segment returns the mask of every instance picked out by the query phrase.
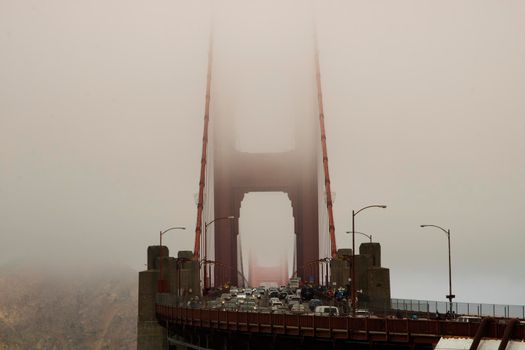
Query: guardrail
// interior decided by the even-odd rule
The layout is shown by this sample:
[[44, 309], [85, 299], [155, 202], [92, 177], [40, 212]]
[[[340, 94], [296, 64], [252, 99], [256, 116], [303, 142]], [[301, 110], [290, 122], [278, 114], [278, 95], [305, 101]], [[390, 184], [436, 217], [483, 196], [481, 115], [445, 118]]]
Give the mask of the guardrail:
[[[360, 302], [357, 308], [370, 311], [371, 315], [394, 318], [426, 318], [430, 319], [443, 318], [453, 318], [459, 316], [470, 316], [483, 317], [506, 318], [506, 319], [515, 318], [525, 320], [525, 306], [519, 305], [509, 305], [495, 304], [454, 302], [452, 305], [454, 315], [447, 315], [450, 306], [448, 302], [410, 299], [398, 299], [394, 298], [388, 303], [372, 303]], [[167, 305], [184, 307], [188, 306], [188, 299], [169, 294], [157, 294], [157, 303]], [[338, 306], [340, 314], [347, 315], [350, 313], [350, 306], [344, 302], [335, 302], [333, 300], [325, 303], [328, 305]], [[198, 307], [206, 308], [209, 301], [205, 298], [201, 298]]]
[[[433, 344], [441, 337], [445, 336], [456, 337], [474, 337], [481, 323], [459, 322], [454, 320], [420, 319], [415, 320], [408, 318], [399, 319], [395, 318], [332, 316], [301, 315], [213, 310], [201, 308], [189, 308], [156, 303], [156, 314], [160, 324], [182, 325], [227, 331], [235, 331], [296, 336], [307, 336], [323, 338], [342, 339], [361, 341], [388, 342], [414, 342], [422, 344]], [[486, 331], [485, 336], [491, 338], [502, 338], [508, 322], [507, 320], [495, 320]], [[525, 340], [525, 324], [518, 324], [511, 333], [511, 339]]]
[[[521, 319], [525, 319], [525, 306], [519, 305], [505, 305], [497, 304], [475, 303], [453, 302], [452, 307], [453, 312], [457, 315], [463, 315], [483, 317], [519, 318]], [[446, 314], [450, 307], [448, 302], [438, 301], [403, 299], [391, 299], [391, 309], [401, 311], [402, 313], [411, 312], [437, 314], [435, 313]]]

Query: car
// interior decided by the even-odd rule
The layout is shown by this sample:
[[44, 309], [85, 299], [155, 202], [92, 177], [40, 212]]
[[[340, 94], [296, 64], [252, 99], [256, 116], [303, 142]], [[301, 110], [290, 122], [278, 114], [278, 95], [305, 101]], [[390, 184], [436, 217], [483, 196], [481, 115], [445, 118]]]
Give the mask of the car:
[[338, 288], [335, 292], [334, 296], [337, 301], [342, 301], [346, 299], [348, 295], [347, 294], [347, 290], [344, 288]]
[[247, 305], [251, 307], [255, 310], [257, 310], [258, 307], [256, 302], [251, 300], [247, 300], [244, 304], [245, 305]]
[[279, 292], [276, 290], [271, 290], [270, 292], [269, 290], [268, 297], [271, 298], [279, 298]]
[[239, 307], [237, 303], [229, 301], [224, 304], [223, 309], [227, 311], [237, 311]]
[[204, 303], [204, 307], [210, 309], [216, 309], [222, 306], [222, 304], [220, 300], [210, 300]]
[[240, 306], [238, 310], [244, 312], [257, 312], [257, 306], [252, 304], [246, 303], [241, 305]]
[[288, 279], [290, 280], [288, 284], [290, 288], [295, 290], [295, 289], [299, 288], [300, 283], [301, 279], [297, 277], [296, 277]]
[[279, 299], [286, 299], [289, 294], [285, 291], [281, 291], [278, 296]]
[[295, 304], [301, 304], [301, 298], [297, 296], [293, 295], [291, 295], [287, 300], [288, 305], [291, 306]]
[[315, 299], [315, 298], [310, 300], [308, 305], [310, 310], [313, 312], [317, 306], [321, 306], [322, 305], [322, 301], [319, 299]]
[[270, 307], [258, 306], [257, 311], [257, 312], [262, 313], [269, 313], [271, 312], [271, 308]]
[[222, 293], [220, 299], [223, 300], [231, 300], [232, 296], [230, 293]]
[[272, 302], [272, 308], [275, 307], [280, 307], [280, 308], [284, 307], [283, 302], [279, 300], [277, 301]]
[[339, 316], [339, 310], [337, 307], [333, 306], [328, 306], [325, 305], [321, 306], [317, 306], [314, 311], [315, 315], [318, 316]]
[[273, 308], [272, 306], [272, 311], [270, 311], [274, 314], [287, 314], [290, 313], [286, 310], [288, 309], [282, 308]]
[[477, 316], [473, 316], [464, 315], [457, 317], [455, 321], [457, 322], [470, 323], [480, 323], [481, 321], [481, 317]]
[[366, 309], [356, 309], [355, 312], [355, 316], [361, 318], [366, 317], [370, 317], [371, 315], [371, 313]]
[[280, 313], [287, 313], [288, 309], [284, 306], [282, 302], [278, 301], [280, 302], [275, 302], [271, 307], [272, 313], [274, 313], [277, 311]]
[[306, 312], [306, 309], [304, 305], [299, 303], [297, 304], [293, 304], [290, 310], [292, 313], [297, 314], [302, 314]]
[[313, 288], [308, 286], [303, 286], [305, 287], [301, 288], [301, 299], [304, 301], [308, 301], [314, 298], [314, 290]]
[[194, 309], [199, 308], [200, 306], [199, 302], [197, 301], [199, 300], [192, 299], [187, 302], [187, 307]]
[[274, 297], [273, 297], [269, 299], [269, 304], [272, 305], [275, 303], [279, 303], [283, 304], [282, 303], [279, 299], [280, 298]]

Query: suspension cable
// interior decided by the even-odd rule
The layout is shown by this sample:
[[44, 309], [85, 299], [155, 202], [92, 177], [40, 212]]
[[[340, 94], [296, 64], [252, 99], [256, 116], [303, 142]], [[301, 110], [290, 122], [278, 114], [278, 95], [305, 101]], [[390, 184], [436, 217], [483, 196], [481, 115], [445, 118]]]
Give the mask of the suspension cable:
[[322, 154], [325, 183], [326, 202], [328, 215], [331, 247], [331, 254], [334, 258], [337, 254], [334, 219], [332, 207], [333, 207], [328, 161], [328, 155], [326, 141], [326, 135], [324, 119], [325, 118], [324, 113], [323, 99], [321, 81], [320, 70], [319, 53], [317, 41], [317, 35], [315, 35], [315, 50], [316, 80], [318, 101], [319, 117], [321, 136]]
[[200, 253], [203, 213], [204, 190], [206, 178], [206, 171], [208, 143], [208, 129], [209, 121], [210, 101], [211, 91], [212, 57], [213, 42], [212, 33], [210, 30], [210, 35], [208, 57], [207, 77], [205, 101], [204, 124], [202, 143], [202, 148], [201, 165], [199, 185], [199, 190], [197, 208], [197, 214], [195, 234], [194, 255], [194, 259], [198, 261], [200, 258]]

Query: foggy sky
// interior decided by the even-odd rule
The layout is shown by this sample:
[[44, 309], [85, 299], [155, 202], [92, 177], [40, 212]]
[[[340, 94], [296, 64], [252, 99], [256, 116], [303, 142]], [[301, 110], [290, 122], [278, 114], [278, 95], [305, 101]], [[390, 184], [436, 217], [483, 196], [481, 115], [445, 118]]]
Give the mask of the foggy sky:
[[[436, 224], [452, 230], [453, 287], [458, 301], [524, 304], [525, 287], [523, 267], [525, 188], [525, 162], [522, 136], [525, 130], [525, 4], [521, 1], [347, 1], [325, 0], [312, 5], [317, 24], [325, 104], [327, 136], [338, 245], [343, 248], [352, 242], [344, 232], [350, 229], [351, 210], [371, 204], [388, 204], [387, 210], [372, 209], [357, 215], [356, 230], [372, 234], [383, 246], [383, 265], [391, 269], [392, 296], [443, 301], [447, 290], [446, 236], [438, 230], [420, 229], [419, 224]], [[187, 225], [187, 232], [171, 232], [164, 238], [172, 251], [193, 248], [207, 54], [211, 9], [232, 9], [231, 18], [244, 18], [263, 2], [253, 1], [242, 10], [231, 1], [165, 1], [149, 2], [116, 0], [81, 2], [0, 0], [0, 263], [28, 260], [32, 255], [67, 261], [116, 262], [142, 269], [146, 259], [146, 246], [158, 242], [158, 231], [174, 225]], [[305, 1], [264, 1], [264, 8], [286, 16], [306, 16]], [[275, 217], [275, 223], [291, 220]]]

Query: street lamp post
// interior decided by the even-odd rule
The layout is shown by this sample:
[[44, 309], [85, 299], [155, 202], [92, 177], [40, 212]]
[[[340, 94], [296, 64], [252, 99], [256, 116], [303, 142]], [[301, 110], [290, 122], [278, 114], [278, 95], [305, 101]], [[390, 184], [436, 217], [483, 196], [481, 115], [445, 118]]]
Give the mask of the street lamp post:
[[160, 232], [159, 237], [159, 247], [160, 251], [159, 256], [159, 273], [158, 288], [158, 292], [166, 292], [166, 287], [165, 282], [163, 278], [162, 271], [162, 262], [163, 258], [162, 253], [162, 236], [169, 231], [174, 230], [184, 230], [187, 228], [183, 227], [172, 227]]
[[351, 280], [352, 288], [352, 316], [355, 317], [356, 305], [357, 303], [356, 292], [355, 265], [355, 232], [356, 234], [355, 227], [355, 216], [365, 209], [374, 208], [387, 208], [387, 205], [371, 205], [362, 208], [357, 211], [352, 210], [352, 267], [352, 282]]
[[[354, 233], [359, 234], [360, 234], [368, 238], [370, 242], [371, 244], [372, 242], [372, 236], [371, 234], [367, 234], [362, 232], [357, 231]], [[346, 231], [347, 235], [348, 234], [352, 233], [352, 231]]]
[[[208, 226], [217, 221], [224, 220], [231, 220], [236, 218], [233, 216], [228, 216], [226, 217], [221, 217], [213, 219], [210, 223], [205, 223], [204, 238], [204, 284], [203, 282], [204, 287], [204, 291], [207, 292], [208, 284], [208, 270], [207, 249], [207, 232]], [[211, 278], [211, 271], [209, 271], [210, 276]]]
[[450, 229], [445, 229], [439, 226], [435, 225], [421, 225], [419, 226], [423, 228], [426, 227], [432, 227], [437, 228], [441, 230], [447, 235], [448, 245], [448, 259], [449, 281], [449, 293], [446, 297], [449, 301], [449, 311], [452, 316], [453, 306], [453, 301], [452, 301], [455, 297], [456, 296], [452, 293], [452, 289], [451, 268], [451, 254], [450, 233]]

